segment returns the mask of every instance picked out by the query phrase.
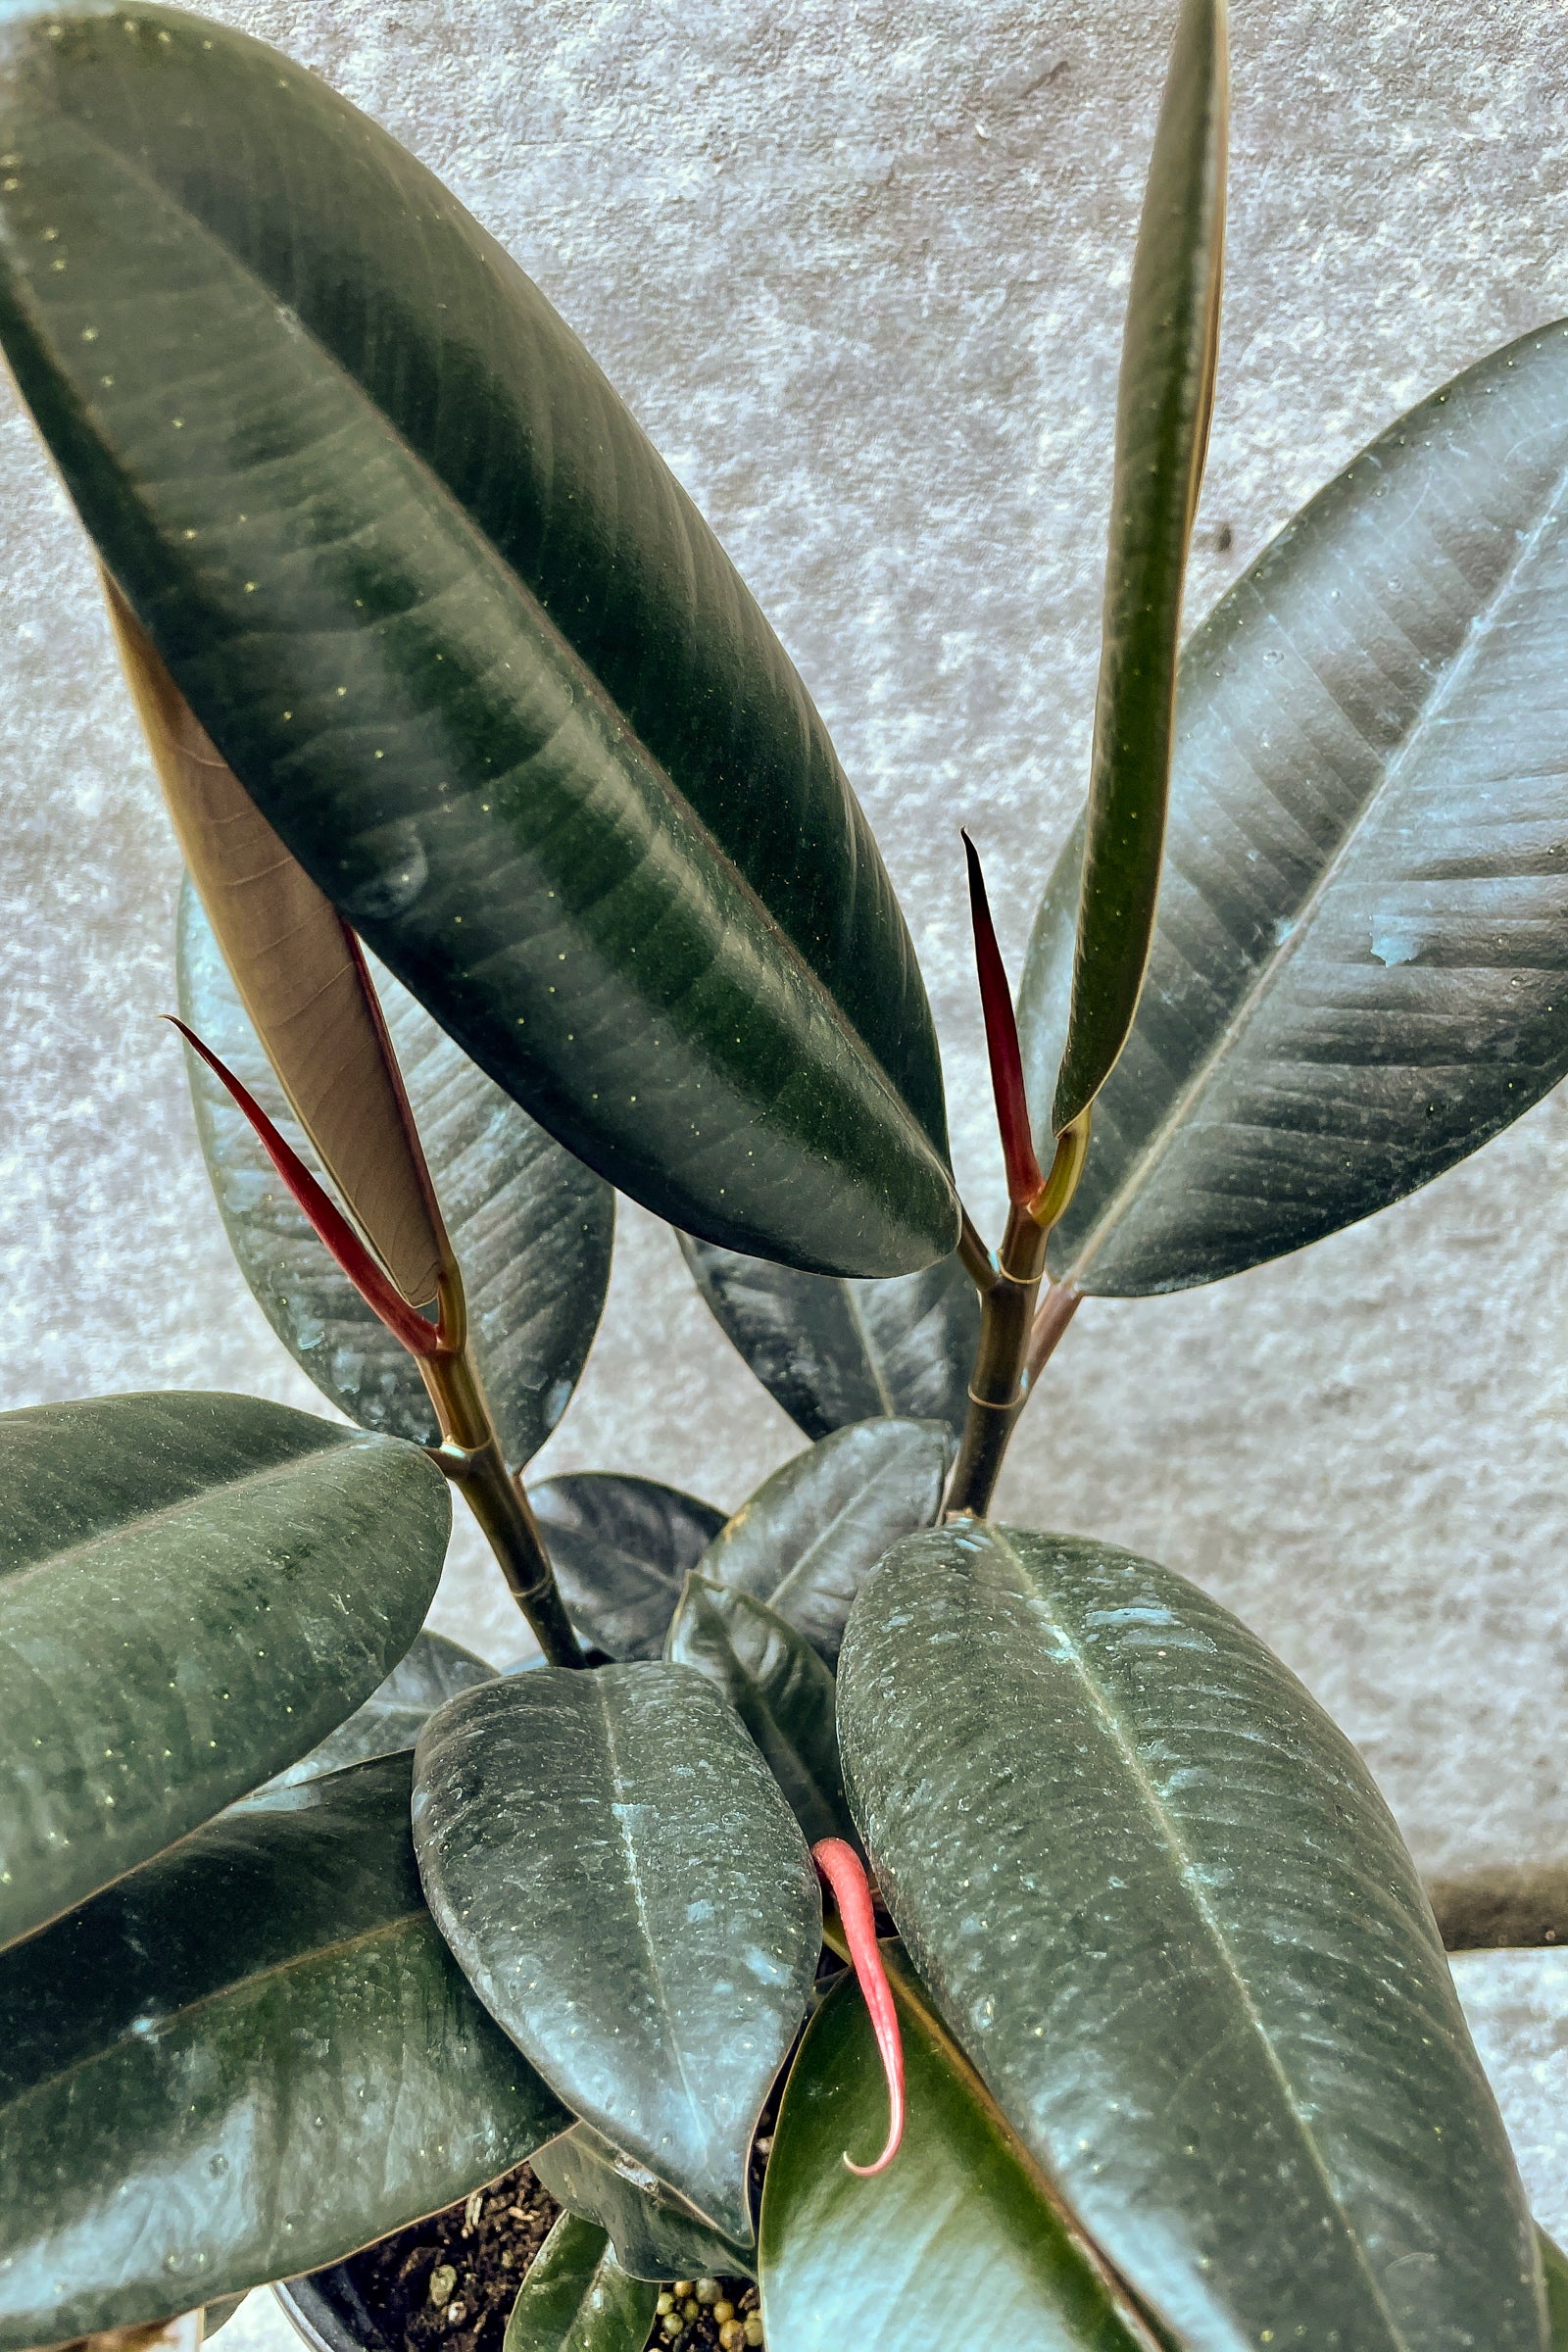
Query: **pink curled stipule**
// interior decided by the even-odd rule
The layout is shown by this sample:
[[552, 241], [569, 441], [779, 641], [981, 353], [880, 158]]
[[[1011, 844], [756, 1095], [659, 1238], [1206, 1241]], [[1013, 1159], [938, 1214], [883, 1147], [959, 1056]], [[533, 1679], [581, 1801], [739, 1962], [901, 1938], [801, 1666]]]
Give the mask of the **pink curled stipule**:
[[830, 1838], [819, 1840], [811, 1849], [813, 1863], [836, 1904], [859, 1987], [866, 2006], [887, 2082], [890, 2119], [887, 2138], [881, 2154], [869, 2165], [856, 2164], [846, 2151], [842, 2159], [848, 2170], [863, 2179], [879, 2175], [892, 2163], [902, 2140], [905, 2117], [904, 2055], [895, 2001], [879, 1951], [872, 1898], [864, 1868], [855, 1850], [843, 1839]]
[[445, 1344], [439, 1327], [428, 1322], [403, 1298], [352, 1226], [242, 1082], [184, 1021], [172, 1014], [165, 1016], [224, 1086], [256, 1135], [290, 1195], [330, 1255], [368, 1305], [408, 1350], [416, 1356], [433, 1357], [444, 1352]]

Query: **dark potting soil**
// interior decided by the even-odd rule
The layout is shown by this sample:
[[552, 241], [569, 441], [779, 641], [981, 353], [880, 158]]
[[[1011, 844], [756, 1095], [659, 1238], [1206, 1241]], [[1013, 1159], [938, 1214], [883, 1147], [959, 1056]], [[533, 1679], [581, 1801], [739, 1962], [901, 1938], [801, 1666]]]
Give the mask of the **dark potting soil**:
[[[500, 2352], [515, 2293], [561, 2210], [524, 2164], [466, 2200], [366, 2249], [344, 2266], [389, 2342], [415, 2352]], [[697, 2318], [686, 2317], [685, 2298], [667, 2316], [680, 2327], [672, 2333], [664, 2318], [656, 2318], [648, 2342], [652, 2352], [721, 2352], [718, 2328], [709, 2306], [699, 2305]], [[728, 2279], [717, 2282], [742, 2322], [758, 2310], [757, 2287], [749, 2280]]]
[[[518, 2285], [561, 2211], [524, 2164], [467, 2199], [365, 2249], [344, 2266], [390, 2343], [422, 2352], [501, 2352], [505, 2328]], [[451, 2286], [437, 2272], [452, 2272]]]

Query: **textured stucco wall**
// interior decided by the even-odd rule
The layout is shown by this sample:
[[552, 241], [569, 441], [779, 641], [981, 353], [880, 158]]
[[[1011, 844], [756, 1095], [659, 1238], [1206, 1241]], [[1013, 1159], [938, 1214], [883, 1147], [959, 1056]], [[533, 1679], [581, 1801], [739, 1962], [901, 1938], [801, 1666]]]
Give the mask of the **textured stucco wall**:
[[[311, 62], [427, 159], [534, 273], [602, 361], [723, 535], [810, 681], [875, 821], [921, 947], [947, 1049], [961, 1181], [988, 1217], [997, 1193], [966, 943], [956, 826], [975, 828], [1015, 966], [1041, 881], [1083, 787], [1119, 312], [1169, 13], [1164, 4], [905, 0], [225, 0], [214, 9]], [[1016, 1518], [1104, 1532], [1204, 1579], [1277, 1644], [1360, 1740], [1426, 1861], [1568, 1854], [1565, 1743], [1568, 1110], [1551, 1101], [1478, 1160], [1370, 1226], [1208, 1293], [1085, 1309], [1021, 1438], [1002, 1499]], [[174, 1383], [243, 1387], [313, 1403], [238, 1283], [196, 1157], [176, 1050], [152, 1015], [172, 1003], [172, 848], [113, 664], [81, 540], [24, 419], [0, 420], [0, 1402]], [[1567, 309], [1568, 10], [1469, 0], [1237, 0], [1233, 225], [1222, 380], [1192, 608], [1199, 613], [1302, 499], [1396, 410], [1493, 344]], [[612, 1307], [585, 1390], [539, 1467], [632, 1466], [732, 1504], [799, 1441], [706, 1321], [665, 1234], [629, 1212]], [[439, 1620], [503, 1653], [517, 1638], [470, 1544], [456, 1559]]]

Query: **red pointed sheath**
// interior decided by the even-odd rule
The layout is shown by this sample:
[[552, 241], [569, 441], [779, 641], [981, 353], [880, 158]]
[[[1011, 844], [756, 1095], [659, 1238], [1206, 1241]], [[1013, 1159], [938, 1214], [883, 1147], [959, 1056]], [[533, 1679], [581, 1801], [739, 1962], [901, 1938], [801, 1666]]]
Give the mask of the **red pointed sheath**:
[[1024, 1084], [1019, 1039], [1010, 989], [995, 933], [980, 859], [967, 831], [962, 833], [967, 867], [977, 968], [993, 1088], [1010, 1202], [1027, 1209], [1044, 1190], [1044, 1180], [1036, 1152]]
[[428, 1322], [403, 1298], [352, 1226], [245, 1086], [190, 1027], [174, 1015], [164, 1015], [221, 1082], [256, 1134], [283, 1184], [335, 1262], [373, 1312], [415, 1356], [433, 1357], [443, 1352], [445, 1344], [438, 1327]]
[[864, 2179], [886, 2171], [899, 2150], [904, 2127], [905, 2094], [902, 2039], [894, 1998], [881, 1959], [876, 1933], [874, 1909], [866, 1874], [858, 1856], [845, 1840], [830, 1837], [812, 1846], [812, 1861], [835, 1901], [887, 2079], [890, 2115], [888, 2134], [881, 2154], [869, 2165], [856, 2164], [846, 2152], [842, 2158], [848, 2170]]

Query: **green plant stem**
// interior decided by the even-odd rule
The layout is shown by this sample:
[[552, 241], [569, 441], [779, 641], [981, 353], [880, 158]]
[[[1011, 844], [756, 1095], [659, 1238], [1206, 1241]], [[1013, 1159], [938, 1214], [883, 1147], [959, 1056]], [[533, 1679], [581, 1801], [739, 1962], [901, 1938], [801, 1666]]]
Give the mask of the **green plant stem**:
[[1026, 1396], [1024, 1371], [1049, 1235], [1026, 1206], [1012, 1205], [997, 1263], [981, 1293], [981, 1325], [963, 1433], [946, 1506], [946, 1517], [983, 1517], [989, 1508], [1011, 1432]]
[[551, 1665], [581, 1668], [588, 1664], [564, 1608], [547, 1551], [524, 1494], [509, 1472], [460, 1319], [458, 1344], [419, 1363], [442, 1432], [442, 1443], [430, 1454], [464, 1495], [489, 1543], [510, 1589]]
[[958, 1252], [981, 1296], [981, 1325], [963, 1433], [946, 1505], [945, 1517], [983, 1517], [988, 1512], [1014, 1425], [1030, 1392], [1030, 1384], [1065, 1329], [1081, 1295], [1070, 1285], [1049, 1287], [1045, 1307], [1036, 1314], [1051, 1231], [1070, 1203], [1088, 1149], [1089, 1115], [1086, 1111], [1059, 1135], [1050, 1172], [1031, 1197], [1012, 1201], [1000, 1252], [992, 1258], [965, 1212]]

